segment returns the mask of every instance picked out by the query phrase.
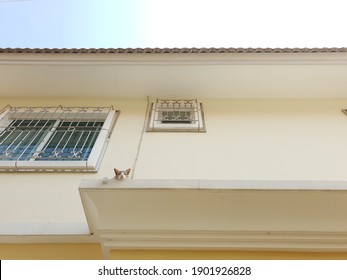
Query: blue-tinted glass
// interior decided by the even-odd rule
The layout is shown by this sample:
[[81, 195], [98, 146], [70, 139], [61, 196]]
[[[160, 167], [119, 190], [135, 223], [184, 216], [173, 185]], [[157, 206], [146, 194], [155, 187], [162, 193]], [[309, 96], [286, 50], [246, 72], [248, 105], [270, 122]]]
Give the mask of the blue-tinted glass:
[[91, 152], [103, 124], [102, 122], [73, 122], [54, 120], [15, 120], [6, 128], [0, 134], [0, 160], [5, 161], [21, 160], [25, 161], [32, 160], [47, 160], [52, 161], [71, 160], [76, 161], [87, 160]]
[[28, 160], [32, 157], [38, 146], [41, 142], [47, 133], [52, 127], [55, 121], [49, 120], [14, 120], [4, 131], [0, 132], [0, 160]]

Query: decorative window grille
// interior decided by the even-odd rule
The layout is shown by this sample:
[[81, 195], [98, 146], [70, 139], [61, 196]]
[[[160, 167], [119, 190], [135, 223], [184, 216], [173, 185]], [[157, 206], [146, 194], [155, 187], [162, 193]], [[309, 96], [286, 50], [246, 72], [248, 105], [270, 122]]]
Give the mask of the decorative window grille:
[[0, 171], [97, 171], [102, 156], [105, 149], [118, 113], [111, 107], [13, 107], [7, 106], [0, 114]]
[[156, 102], [152, 103], [148, 122], [147, 131], [162, 131], [185, 132], [206, 132], [202, 108], [202, 104], [198, 103], [197, 99], [157, 99]]

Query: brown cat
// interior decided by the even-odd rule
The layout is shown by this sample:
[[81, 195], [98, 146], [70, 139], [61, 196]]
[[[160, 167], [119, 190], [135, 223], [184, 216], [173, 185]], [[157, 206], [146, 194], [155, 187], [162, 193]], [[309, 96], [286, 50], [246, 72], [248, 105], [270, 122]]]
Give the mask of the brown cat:
[[115, 175], [115, 179], [118, 180], [123, 180], [127, 179], [129, 174], [130, 174], [131, 169], [130, 168], [124, 171], [121, 171], [115, 168], [114, 169]]

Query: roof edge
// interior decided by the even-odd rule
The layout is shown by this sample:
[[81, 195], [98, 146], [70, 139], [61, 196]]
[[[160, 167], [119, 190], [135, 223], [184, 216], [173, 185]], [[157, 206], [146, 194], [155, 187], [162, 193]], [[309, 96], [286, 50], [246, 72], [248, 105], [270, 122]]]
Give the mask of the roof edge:
[[0, 53], [11, 54], [9, 53], [20, 54], [86, 54], [90, 53], [97, 54], [152, 54], [171, 53], [175, 54], [184, 53], [255, 53], [347, 53], [347, 48], [0, 48]]

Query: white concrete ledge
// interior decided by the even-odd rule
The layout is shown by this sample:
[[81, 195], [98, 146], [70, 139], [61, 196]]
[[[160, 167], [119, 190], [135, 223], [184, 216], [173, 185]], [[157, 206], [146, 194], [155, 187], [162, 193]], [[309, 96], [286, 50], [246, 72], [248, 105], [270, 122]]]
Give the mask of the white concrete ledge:
[[226, 189], [235, 190], [328, 190], [347, 190], [347, 181], [280, 181], [248, 180], [132, 180], [118, 181], [113, 178], [108, 179], [107, 183], [104, 183], [104, 178], [102, 179], [86, 179], [82, 180], [79, 187], [82, 188], [110, 188], [153, 189], [219, 189], [228, 190]]
[[233, 181], [189, 180], [136, 180], [118, 181], [111, 179], [105, 184], [101, 180], [82, 180], [80, 187], [80, 192], [90, 230], [98, 237], [106, 253], [113, 249], [215, 249], [258, 250], [347, 251], [347, 182], [283, 181]]

